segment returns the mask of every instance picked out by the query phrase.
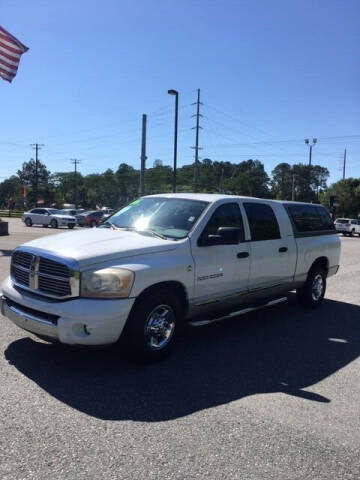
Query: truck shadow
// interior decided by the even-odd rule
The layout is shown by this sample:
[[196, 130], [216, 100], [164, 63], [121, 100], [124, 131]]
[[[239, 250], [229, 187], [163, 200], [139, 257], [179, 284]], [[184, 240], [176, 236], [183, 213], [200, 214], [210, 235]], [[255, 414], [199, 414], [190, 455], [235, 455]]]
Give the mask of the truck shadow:
[[296, 307], [293, 295], [287, 304], [280, 305], [229, 321], [202, 328], [192, 329], [181, 338], [171, 357], [160, 363], [142, 366], [129, 363], [113, 350], [91, 352], [58, 347], [26, 338], [15, 341], [5, 350], [5, 356], [9, 363], [51, 395], [73, 408], [92, 416], [108, 420], [165, 421], [188, 415], [194, 412], [230, 402], [253, 394], [280, 392], [313, 401], [328, 403], [332, 399], [304, 389], [324, 379], [357, 358], [360, 352], [360, 306], [327, 299], [319, 310], [307, 310]]

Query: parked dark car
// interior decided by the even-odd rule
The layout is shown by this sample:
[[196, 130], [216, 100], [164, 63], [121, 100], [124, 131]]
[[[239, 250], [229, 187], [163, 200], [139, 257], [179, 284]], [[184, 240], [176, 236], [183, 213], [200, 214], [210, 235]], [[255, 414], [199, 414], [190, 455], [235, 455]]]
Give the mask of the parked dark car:
[[88, 211], [83, 213], [76, 216], [78, 225], [82, 227], [88, 226], [89, 227], [94, 227], [100, 224], [103, 219], [104, 214], [103, 211], [99, 210], [94, 210], [96, 211]]

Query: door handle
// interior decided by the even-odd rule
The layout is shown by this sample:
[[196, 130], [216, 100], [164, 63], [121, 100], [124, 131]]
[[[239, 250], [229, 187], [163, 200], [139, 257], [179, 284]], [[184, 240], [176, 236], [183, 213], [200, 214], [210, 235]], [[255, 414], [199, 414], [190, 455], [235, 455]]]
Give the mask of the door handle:
[[288, 251], [288, 248], [286, 247], [280, 247], [278, 251], [281, 253]]
[[245, 258], [249, 257], [249, 253], [247, 252], [240, 252], [236, 254], [237, 258]]

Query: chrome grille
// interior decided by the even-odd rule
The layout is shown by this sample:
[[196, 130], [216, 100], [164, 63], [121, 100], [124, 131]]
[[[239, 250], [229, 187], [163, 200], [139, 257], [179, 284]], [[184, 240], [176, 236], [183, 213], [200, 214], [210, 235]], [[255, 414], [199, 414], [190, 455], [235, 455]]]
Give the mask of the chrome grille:
[[43, 292], [51, 294], [57, 296], [62, 297], [71, 295], [71, 288], [68, 280], [53, 279], [39, 275], [39, 284], [38, 289]]
[[15, 250], [12, 255], [11, 270], [12, 281], [19, 286], [46, 296], [57, 298], [67, 298], [73, 296], [79, 295], [79, 284], [77, 271], [74, 261], [58, 261], [53, 258], [50, 258], [42, 254], [38, 255], [36, 251], [33, 252], [20, 250]]
[[12, 273], [17, 283], [28, 286], [29, 284], [29, 272], [24, 271], [18, 268], [14, 267], [12, 270]]
[[71, 276], [70, 272], [69, 267], [56, 261], [50, 260], [44, 257], [40, 257], [39, 266], [39, 272], [45, 274], [52, 275], [60, 277], [68, 278]]
[[21, 266], [28, 269], [30, 268], [31, 261], [33, 257], [33, 255], [29, 253], [20, 251], [15, 251], [12, 256], [12, 262], [19, 266]]

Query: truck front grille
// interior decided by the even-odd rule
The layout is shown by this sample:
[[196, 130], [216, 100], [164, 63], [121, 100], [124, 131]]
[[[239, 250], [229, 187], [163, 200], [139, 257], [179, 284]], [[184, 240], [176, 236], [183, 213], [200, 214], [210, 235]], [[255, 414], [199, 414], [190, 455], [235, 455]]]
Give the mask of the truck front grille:
[[60, 299], [78, 295], [78, 281], [75, 277], [76, 271], [64, 261], [58, 261], [43, 255], [38, 255], [34, 250], [34, 253], [27, 251], [17, 250], [12, 253], [11, 270], [11, 275], [15, 284], [40, 294]]

